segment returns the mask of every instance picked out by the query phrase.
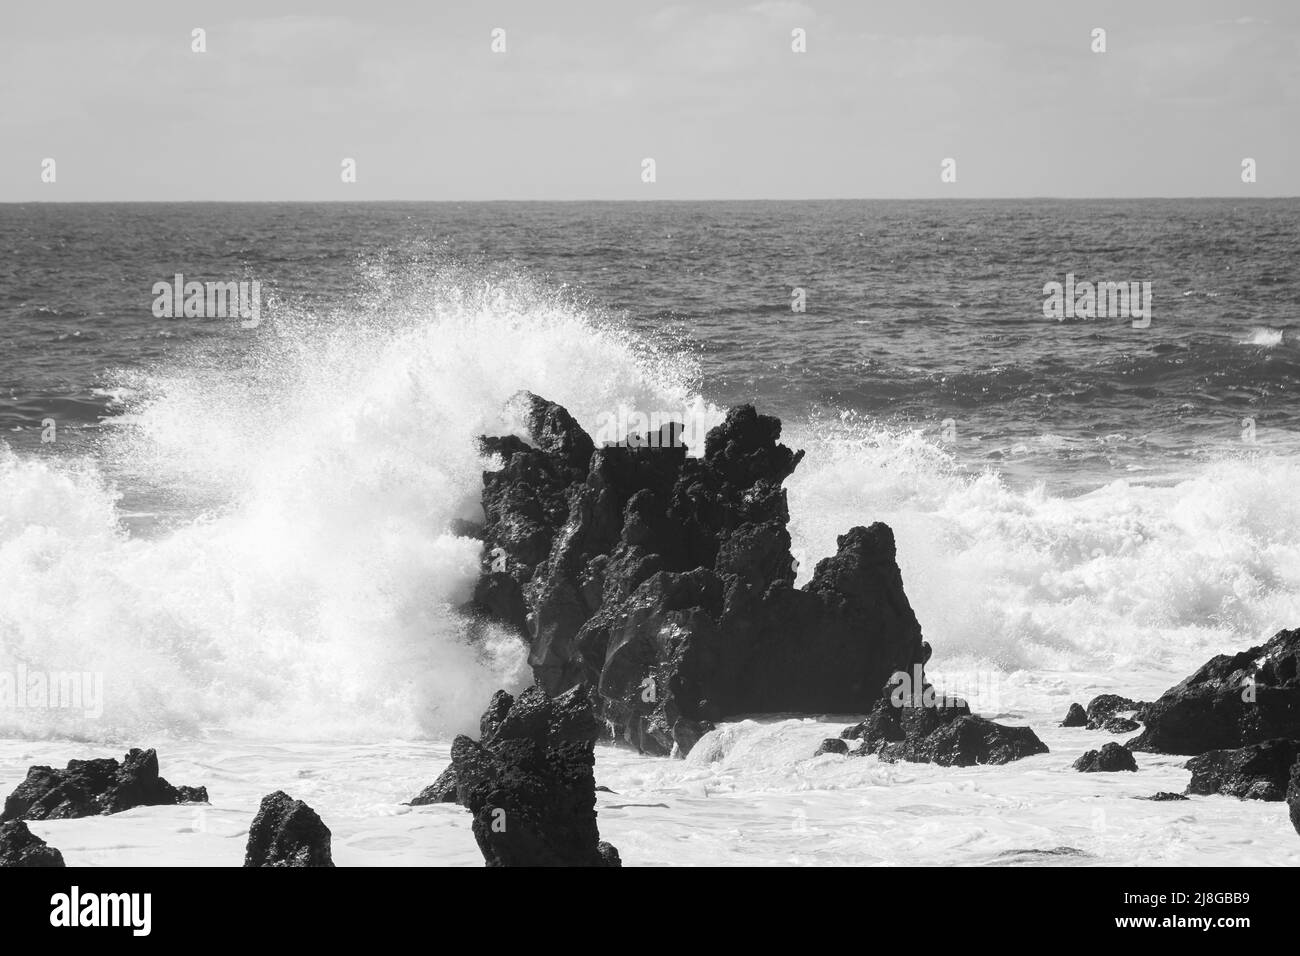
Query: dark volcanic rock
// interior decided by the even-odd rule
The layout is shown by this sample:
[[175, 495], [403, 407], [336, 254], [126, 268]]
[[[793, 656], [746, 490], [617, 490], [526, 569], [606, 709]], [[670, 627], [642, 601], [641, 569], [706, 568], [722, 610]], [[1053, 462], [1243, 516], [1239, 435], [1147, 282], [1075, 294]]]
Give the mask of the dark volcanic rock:
[[1143, 733], [1127, 744], [1133, 750], [1195, 755], [1213, 750], [1238, 748], [1276, 738], [1300, 739], [1300, 629], [1279, 632], [1265, 644], [1237, 654], [1217, 656], [1145, 708]]
[[1197, 795], [1218, 794], [1267, 801], [1281, 801], [1285, 799], [1291, 770], [1300, 756], [1300, 741], [1275, 739], [1233, 750], [1217, 750], [1204, 753], [1189, 760], [1185, 766], [1193, 775], [1185, 793]]
[[0, 824], [0, 867], [64, 867], [65, 863], [60, 851], [50, 846], [43, 840], [30, 832], [25, 823], [19, 819]]
[[[579, 685], [593, 690], [597, 715], [616, 737], [652, 754], [685, 753], [721, 717], [745, 713], [862, 711], [870, 708], [889, 675], [925, 661], [921, 628], [904, 593], [891, 530], [883, 524], [852, 528], [838, 539], [837, 553], [819, 562], [809, 583], [795, 590], [784, 483], [804, 454], [780, 444], [781, 422], [748, 406], [736, 406], [704, 439], [702, 457], [689, 457], [683, 444], [650, 435], [598, 448], [563, 408], [524, 392], [513, 401], [525, 422], [530, 442], [512, 436], [481, 439], [484, 452], [500, 457], [501, 469], [484, 473], [484, 557], [480, 578], [469, 611], [514, 627], [530, 643], [530, 660], [538, 686], [552, 696]], [[680, 426], [665, 426], [658, 437], [680, 435]]]
[[1108, 742], [1099, 750], [1089, 750], [1074, 763], [1073, 768], [1081, 772], [1102, 772], [1137, 771], [1138, 767], [1132, 753], [1118, 743]]
[[282, 791], [277, 791], [264, 797], [250, 829], [246, 849], [244, 867], [334, 867], [331, 850], [332, 834], [317, 813], [303, 801], [293, 799]]
[[448, 765], [439, 777], [410, 801], [410, 805], [415, 806], [442, 803], [455, 803], [457, 799], [455, 774], [452, 766]]
[[1300, 834], [1300, 760], [1291, 769], [1290, 781], [1287, 792], [1287, 800], [1290, 818], [1294, 828]]
[[944, 766], [969, 766], [981, 764], [1005, 764], [1025, 757], [1048, 752], [1048, 748], [1030, 728], [1000, 725], [982, 717], [967, 714], [939, 727], [926, 736], [883, 745], [875, 751], [880, 759], [887, 762], [905, 761], [935, 763]]
[[1161, 791], [1147, 797], [1141, 797], [1137, 798], [1157, 802], [1180, 801], [1185, 801], [1190, 798], [1182, 794], [1165, 791]]
[[112, 814], [138, 806], [176, 805], [181, 803], [208, 802], [206, 788], [174, 787], [159, 775], [157, 756], [154, 750], [131, 749], [120, 764], [116, 759], [71, 760], [63, 771], [46, 766], [29, 767], [27, 777], [6, 800], [0, 821], [22, 819], [37, 820], [74, 818], [100, 814]]
[[840, 754], [848, 754], [849, 747], [843, 739], [835, 738], [825, 738], [814, 754], [814, 757], [829, 753]]
[[1064, 719], [1059, 726], [1064, 727], [1083, 727], [1087, 725], [1088, 721], [1087, 713], [1081, 705], [1077, 703], [1072, 703]]
[[933, 698], [924, 692], [934, 690], [927, 685], [919, 698], [908, 697], [896, 688], [878, 701], [866, 721], [851, 730], [863, 741], [854, 756], [874, 754], [886, 762], [904, 761], [934, 763], [944, 766], [970, 766], [980, 764], [1001, 764], [1049, 751], [1030, 728], [1005, 726], [971, 714], [966, 702], [957, 698]]
[[452, 746], [452, 764], [438, 782], [444, 787], [453, 787], [456, 801], [474, 813], [473, 832], [488, 866], [621, 866], [616, 849], [598, 839], [594, 774], [594, 742], [601, 731], [584, 688], [576, 688], [551, 699], [535, 686], [515, 697], [498, 690], [480, 722], [481, 740], [458, 735]]
[[460, 518], [451, 520], [448, 530], [454, 535], [473, 538], [481, 540], [483, 535], [483, 523]]
[[1088, 729], [1102, 729], [1108, 720], [1117, 714], [1126, 713], [1136, 713], [1147, 706], [1141, 702], [1113, 694], [1102, 694], [1090, 701], [1086, 708], [1087, 724]]
[[1113, 716], [1106, 719], [1101, 729], [1113, 734], [1127, 734], [1139, 729], [1141, 725], [1137, 721], [1121, 716]]
[[621, 858], [616, 848], [611, 844], [605, 841], [598, 842], [598, 852], [605, 866], [610, 867], [622, 867]]

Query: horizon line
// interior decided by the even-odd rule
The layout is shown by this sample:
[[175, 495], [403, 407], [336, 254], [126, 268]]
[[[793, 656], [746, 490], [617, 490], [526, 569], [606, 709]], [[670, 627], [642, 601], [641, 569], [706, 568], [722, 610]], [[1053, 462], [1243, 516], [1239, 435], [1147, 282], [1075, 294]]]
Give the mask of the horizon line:
[[1212, 196], [1161, 195], [1147, 196], [1002, 196], [974, 197], [968, 196], [862, 197], [756, 198], [671, 198], [649, 199], [604, 198], [530, 199], [409, 199], [387, 198], [339, 199], [48, 199], [0, 200], [0, 205], [30, 205], [195, 204], [341, 204], [376, 203], [449, 204], [455, 203], [500, 204], [620, 203], [749, 203], [762, 202], [785, 203], [820, 202], [983, 202], [1058, 201], [1062, 202], [1182, 200], [1193, 201], [1232, 200], [1236, 201], [1291, 200], [1300, 199], [1300, 194], [1290, 195], [1247, 196], [1220, 195]]

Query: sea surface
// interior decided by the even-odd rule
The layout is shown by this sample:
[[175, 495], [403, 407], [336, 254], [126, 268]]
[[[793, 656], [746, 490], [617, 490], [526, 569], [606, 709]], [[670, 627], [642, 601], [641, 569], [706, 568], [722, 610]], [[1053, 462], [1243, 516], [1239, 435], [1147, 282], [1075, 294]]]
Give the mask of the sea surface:
[[[699, 433], [737, 402], [783, 418], [783, 441], [808, 453], [788, 485], [800, 584], [848, 527], [881, 519], [894, 527], [906, 589], [934, 652], [930, 673], [988, 717], [1032, 725], [1053, 752], [1003, 767], [948, 769], [810, 754], [855, 715], [770, 716], [727, 723], [681, 761], [598, 747], [601, 828], [630, 864], [1207, 863], [1297, 865], [1300, 849], [1283, 806], [1216, 798], [1154, 804], [1134, 797], [1185, 786], [1184, 759], [1138, 754], [1139, 774], [1075, 774], [1069, 763], [1111, 735], [1056, 726], [1069, 704], [1108, 690], [1150, 700], [1215, 654], [1242, 649], [1300, 621], [1300, 200], [1043, 201], [942, 202], [189, 204], [0, 204], [0, 672], [101, 675], [102, 709], [0, 705], [0, 790], [7, 794], [31, 765], [155, 746], [169, 780], [210, 787], [212, 807], [143, 809], [112, 817], [32, 825], [75, 863], [237, 865], [259, 796], [278, 787], [309, 801], [333, 828], [339, 864], [480, 864], [463, 810], [401, 806], [444, 767], [453, 734], [472, 731], [492, 691], [527, 684], [523, 648], [505, 633], [471, 646], [453, 610], [473, 587], [481, 545], [447, 530], [455, 518], [476, 517], [482, 468], [473, 438], [519, 427], [503, 409], [520, 388], [565, 404], [589, 430], [639, 414], [686, 419]], [[155, 282], [259, 282], [261, 319], [155, 317]], [[1151, 282], [1150, 325], [1124, 317], [1046, 318], [1045, 283]]]

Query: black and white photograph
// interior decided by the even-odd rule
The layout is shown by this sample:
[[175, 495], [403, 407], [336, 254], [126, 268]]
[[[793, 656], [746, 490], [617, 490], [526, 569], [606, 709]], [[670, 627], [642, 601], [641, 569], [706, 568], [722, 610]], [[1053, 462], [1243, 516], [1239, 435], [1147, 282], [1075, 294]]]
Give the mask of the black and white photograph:
[[[1116, 938], [1166, 926], [1242, 942], [1269, 917], [1234, 874], [1300, 863], [1300, 9], [1292, 0], [708, 0], [12, 1], [0, 13], [0, 861], [0, 897], [31, 879], [46, 888], [21, 923], [149, 936], [168, 884], [235, 868], [994, 868], [962, 894], [1039, 892], [1069, 870], [1096, 892], [1086, 917]], [[343, 906], [342, 875], [278, 878], [275, 889]], [[232, 901], [272, 892], [252, 875], [212, 876]], [[111, 875], [154, 872], [157, 896], [116, 891]]]

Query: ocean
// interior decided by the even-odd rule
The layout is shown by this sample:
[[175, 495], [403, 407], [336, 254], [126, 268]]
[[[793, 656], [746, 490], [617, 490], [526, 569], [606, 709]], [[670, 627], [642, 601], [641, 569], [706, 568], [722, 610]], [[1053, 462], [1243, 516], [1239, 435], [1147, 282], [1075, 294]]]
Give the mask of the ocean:
[[[154, 746], [171, 781], [209, 786], [212, 807], [140, 808], [115, 817], [31, 824], [73, 864], [237, 864], [260, 795], [281, 787], [314, 806], [334, 831], [339, 865], [481, 864], [463, 809], [401, 805], [442, 770], [454, 734], [473, 731], [492, 691], [529, 682], [522, 647], [505, 633], [472, 646], [455, 611], [477, 578], [480, 544], [448, 529], [477, 512], [482, 468], [473, 438], [502, 429], [502, 404], [523, 388], [565, 405], [590, 431], [639, 411], [708, 424], [741, 401], [783, 419], [783, 442], [808, 454], [787, 484], [801, 584], [849, 526], [883, 520], [895, 530], [905, 588], [934, 652], [927, 673], [988, 717], [1032, 726], [1052, 751], [1008, 766], [950, 769], [811, 753], [855, 715], [764, 716], [727, 723], [679, 761], [599, 745], [600, 827], [628, 864], [1131, 863], [1297, 865], [1300, 851], [1283, 805], [1215, 798], [1157, 804], [1132, 798], [1186, 786], [1185, 758], [1138, 754], [1140, 774], [1078, 775], [1069, 764], [1110, 735], [1057, 727], [1069, 704], [1108, 691], [1150, 700], [1215, 654], [1240, 650], [1300, 621], [1300, 200], [1224, 200], [0, 205], [0, 671], [100, 674], [103, 693], [95, 708], [0, 706], [0, 791], [10, 792], [29, 766]], [[261, 319], [156, 317], [154, 285], [180, 274], [193, 281], [260, 283]], [[1150, 283], [1147, 315], [1045, 315], [1050, 283]]]

